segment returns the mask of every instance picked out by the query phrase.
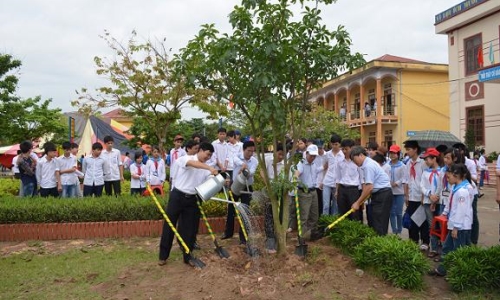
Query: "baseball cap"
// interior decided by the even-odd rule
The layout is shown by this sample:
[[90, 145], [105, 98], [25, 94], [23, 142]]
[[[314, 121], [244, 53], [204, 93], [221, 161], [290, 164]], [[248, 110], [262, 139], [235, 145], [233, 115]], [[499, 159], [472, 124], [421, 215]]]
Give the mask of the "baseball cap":
[[307, 147], [306, 152], [310, 155], [315, 155], [315, 156], [319, 154], [318, 151], [318, 147], [316, 145], [312, 144]]
[[439, 151], [434, 148], [429, 148], [420, 156], [423, 158], [429, 157], [430, 156], [439, 157], [440, 155]]
[[401, 147], [396, 144], [394, 144], [390, 146], [389, 151], [390, 152], [397, 153], [401, 151]]

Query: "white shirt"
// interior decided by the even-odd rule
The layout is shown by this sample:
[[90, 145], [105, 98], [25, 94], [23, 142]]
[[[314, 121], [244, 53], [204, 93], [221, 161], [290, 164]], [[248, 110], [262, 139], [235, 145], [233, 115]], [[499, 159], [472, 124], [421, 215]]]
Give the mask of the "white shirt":
[[[67, 157], [63, 155], [57, 158], [57, 171], [67, 170], [77, 166], [77, 164], [76, 157], [71, 154]], [[60, 178], [62, 186], [63, 185], [74, 185], [78, 183], [78, 178], [76, 172], [72, 172], [68, 173], [64, 173], [60, 174]]]
[[187, 161], [192, 160], [199, 161], [197, 155], [187, 155], [182, 157], [177, 161], [178, 165], [178, 173], [176, 179], [173, 184], [175, 188], [184, 193], [191, 195], [195, 195], [196, 193], [195, 187], [199, 186], [201, 184], [206, 181], [207, 177], [211, 174], [208, 170], [196, 168], [187, 165]]
[[352, 186], [357, 186], [361, 189], [361, 175], [357, 166], [352, 160], [346, 160], [344, 156], [344, 158], [338, 162], [337, 175], [338, 180], [337, 184]]
[[104, 149], [101, 153], [100, 157], [105, 160], [106, 160], [109, 167], [109, 172], [105, 175], [104, 180], [107, 181], [116, 181], [121, 179], [120, 172], [120, 168], [118, 167], [122, 166], [121, 156], [121, 152], [117, 149], [112, 148], [112, 150], [108, 152], [108, 151]]
[[216, 161], [216, 165], [215, 168], [220, 170], [219, 165], [219, 164], [224, 165], [222, 166], [226, 165], [228, 157], [227, 145], [226, 141], [222, 141], [222, 142], [218, 139], [214, 141], [213, 140], [212, 144], [214, 147], [214, 152], [212, 156], [215, 156]]
[[496, 168], [497, 171], [500, 171], [500, 154], [497, 159], [497, 163]]
[[[466, 157], [465, 160], [465, 164], [471, 175], [471, 177], [472, 181], [476, 182], [478, 178], [477, 169], [476, 163], [472, 160]], [[476, 186], [476, 190], [475, 195], [478, 195], [479, 193]]]
[[420, 183], [422, 194], [424, 195], [424, 199], [423, 204], [431, 204], [430, 195], [437, 195], [441, 198], [437, 203], [442, 205], [441, 192], [442, 194], [443, 182], [442, 178], [443, 174], [439, 168], [433, 171], [436, 173], [432, 173], [432, 169], [428, 168], [423, 171], [421, 179], [421, 185]]
[[13, 174], [15, 174], [20, 173], [19, 168], [17, 162], [17, 160], [19, 156], [20, 155], [16, 155], [12, 160], [12, 170]]
[[85, 175], [84, 176], [84, 185], [91, 186], [96, 185], [94, 186], [104, 185], [104, 181], [105, 175], [110, 172], [108, 161], [102, 158], [102, 155], [98, 157], [94, 157], [90, 155], [83, 159], [82, 167], [82, 171]]
[[[273, 163], [275, 158], [271, 157], [265, 160], [266, 167], [266, 170], [270, 179], [274, 179], [275, 177]], [[277, 173], [280, 174], [280, 173], [283, 169], [284, 165], [284, 161], [282, 160], [276, 164]]]
[[[410, 158], [406, 164], [408, 172], [408, 181], [409, 201], [419, 202], [422, 201], [422, 191], [420, 185], [423, 172], [425, 168], [423, 159], [419, 157], [414, 161]], [[415, 178], [411, 174], [411, 168], [414, 164], [415, 174]]]
[[237, 142], [234, 144], [228, 142], [227, 145], [227, 149], [228, 161], [227, 170], [233, 170], [234, 168], [234, 158], [239, 155], [243, 153], [243, 149], [242, 144]]
[[444, 209], [443, 214], [448, 216], [448, 221], [447, 226], [449, 230], [456, 228], [459, 230], [470, 230], [472, 226], [473, 218], [472, 219], [473, 211], [472, 207], [473, 197], [469, 191], [471, 187], [467, 181], [459, 186], [454, 186], [452, 194], [450, 196], [451, 208], [448, 204]]
[[254, 175], [256, 171], [258, 165], [258, 161], [255, 157], [251, 156], [249, 160], [247, 160], [244, 158], [243, 154], [240, 154], [234, 158], [234, 166], [233, 177], [233, 181], [236, 180], [237, 176], [238, 176], [240, 171], [243, 164], [247, 164], [247, 169], [249, 172], [249, 174], [247, 178], [247, 181], [249, 185], [253, 184], [254, 180]]
[[483, 155], [481, 155], [478, 162], [478, 166], [481, 171], [484, 171], [488, 169], [488, 168], [485, 156]]
[[[164, 160], [160, 158], [157, 160], [153, 157], [152, 157], [147, 161], [146, 168], [147, 176], [146, 180], [152, 185], [162, 185], [166, 178], [165, 167]], [[157, 161], [157, 166], [155, 165], [155, 161]]]
[[331, 149], [330, 151], [326, 152], [325, 157], [326, 155], [327, 167], [324, 172], [325, 174], [323, 180], [323, 185], [327, 186], [334, 187], [338, 181], [339, 177], [337, 177], [337, 170], [340, 160], [344, 160], [345, 156], [343, 152], [341, 151], [337, 151], [339, 152], [335, 155]]
[[316, 179], [316, 183], [315, 186], [318, 187], [323, 181], [325, 173], [324, 170], [324, 166], [327, 162], [327, 158], [326, 153], [328, 152], [324, 152], [323, 155], [317, 155], [314, 161], [314, 162], [317, 166], [318, 170]]
[[298, 171], [300, 175], [299, 174], [298, 180], [302, 183], [303, 187], [310, 189], [312, 189], [316, 188], [317, 173], [321, 170], [321, 166], [319, 166], [315, 163], [316, 159], [311, 163], [304, 159], [297, 164], [297, 171]]
[[38, 185], [42, 188], [52, 188], [57, 187], [56, 175], [55, 174], [57, 167], [57, 163], [55, 157], [49, 161], [47, 159], [41, 160], [37, 163], [36, 170], [36, 176]]
[[365, 157], [362, 165], [359, 169], [363, 172], [364, 184], [371, 184], [373, 187], [372, 193], [376, 193], [378, 191], [382, 189], [391, 187], [389, 177], [379, 164], [369, 157]]
[[398, 163], [393, 164], [390, 162], [384, 164], [384, 169], [388, 175], [391, 181], [397, 184], [398, 186], [392, 187], [393, 195], [404, 195], [404, 184], [407, 184], [408, 180], [408, 172], [405, 164], [400, 161], [396, 162]]
[[177, 167], [176, 163], [179, 159], [179, 158], [187, 155], [187, 153], [183, 148], [179, 148], [177, 149], [173, 148], [170, 152], [170, 173], [169, 177], [172, 179], [175, 179], [177, 171]]
[[[131, 175], [136, 175], [140, 176], [140, 178], [134, 178], [131, 176], [131, 182], [130, 187], [133, 188], [145, 188], [146, 186], [146, 180], [147, 174], [146, 176], [147, 169], [145, 165], [141, 163], [141, 164], [137, 165], [136, 163], [132, 163], [130, 166], [130, 171]], [[139, 175], [139, 170], [141, 171], [140, 173]], [[150, 159], [148, 159], [149, 163]]]

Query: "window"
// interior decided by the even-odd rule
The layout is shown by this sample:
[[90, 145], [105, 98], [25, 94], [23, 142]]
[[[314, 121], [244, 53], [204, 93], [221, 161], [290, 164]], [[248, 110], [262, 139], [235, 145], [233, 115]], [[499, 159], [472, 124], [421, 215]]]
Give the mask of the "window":
[[466, 129], [470, 128], [473, 132], [476, 143], [476, 145], [485, 145], [484, 140], [484, 106], [477, 106], [473, 107], [466, 107]]
[[470, 75], [476, 73], [480, 66], [478, 59], [479, 52], [482, 47], [482, 34], [478, 34], [464, 40], [464, 50], [465, 72], [466, 75]]

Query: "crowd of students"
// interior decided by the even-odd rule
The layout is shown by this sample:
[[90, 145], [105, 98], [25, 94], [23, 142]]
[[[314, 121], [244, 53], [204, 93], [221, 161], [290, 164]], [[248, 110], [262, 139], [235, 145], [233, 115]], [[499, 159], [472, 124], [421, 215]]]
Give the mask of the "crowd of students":
[[[278, 176], [288, 178], [295, 186], [286, 200], [290, 206], [288, 233], [298, 230], [295, 203], [297, 197], [301, 213], [300, 218], [305, 239], [314, 239], [321, 234], [316, 232], [319, 215], [344, 214], [351, 210], [350, 219], [363, 222], [366, 214], [366, 223], [380, 235], [387, 235], [390, 223], [392, 234], [401, 235], [403, 228], [403, 211], [412, 217], [407, 225], [409, 236], [430, 258], [440, 261], [447, 253], [463, 246], [478, 243], [479, 225], [477, 214], [477, 201], [480, 196], [477, 181], [483, 182], [484, 161], [480, 158], [479, 164], [467, 157], [468, 152], [464, 144], [459, 143], [449, 148], [443, 145], [423, 151], [415, 140], [404, 142], [405, 158], [399, 145], [391, 145], [388, 150], [371, 142], [366, 148], [356, 145], [355, 141], [333, 134], [327, 146], [321, 140], [303, 139], [296, 141], [296, 153], [291, 153], [293, 142], [288, 143], [286, 149], [278, 144], [275, 157], [266, 156], [265, 166], [260, 169], [272, 180]], [[259, 161], [254, 157], [255, 143], [251, 140], [240, 142], [241, 134], [236, 130], [220, 128], [216, 140], [210, 143], [205, 137], [195, 134], [186, 143], [182, 135], [176, 135], [173, 141], [174, 146], [165, 157], [156, 145], [145, 159], [143, 151], [135, 153], [130, 162], [122, 162], [120, 151], [113, 148], [114, 142], [111, 136], [104, 137], [104, 145], [94, 142], [91, 154], [83, 158], [79, 169], [76, 155], [79, 145], [67, 142], [62, 144], [63, 155], [57, 157], [57, 147], [51, 142], [44, 143], [44, 155], [41, 159], [32, 152], [33, 146], [29, 140], [20, 143], [20, 154], [13, 159], [14, 172], [21, 183], [20, 195], [27, 197], [37, 195], [58, 197], [101, 196], [104, 188], [107, 195], [120, 195], [124, 163], [131, 172], [131, 194], [143, 194], [146, 184], [162, 187], [166, 179], [166, 168], [170, 167], [170, 195], [166, 213], [175, 225], [179, 219], [179, 231], [190, 249], [196, 248], [196, 235], [200, 216], [195, 188], [204, 182], [209, 175], [228, 174], [229, 186], [243, 171], [247, 180], [248, 191], [235, 196], [236, 200], [250, 205], [253, 189], [252, 185]], [[271, 206], [267, 205], [265, 211], [266, 250], [270, 253], [277, 252]], [[439, 215], [447, 216], [449, 235], [444, 243], [430, 233], [433, 218]], [[164, 265], [169, 256], [174, 233], [165, 223], [160, 244], [160, 265]], [[233, 205], [228, 204], [226, 226], [222, 239], [233, 238], [235, 211]], [[283, 174], [284, 157], [295, 160], [290, 174]], [[446, 275], [445, 267], [441, 265], [431, 273], [438, 275]], [[247, 243], [240, 231], [240, 243]], [[83, 178], [83, 191], [79, 186]], [[325, 151], [325, 145], [331, 150]], [[190, 263], [186, 255], [185, 262]]]

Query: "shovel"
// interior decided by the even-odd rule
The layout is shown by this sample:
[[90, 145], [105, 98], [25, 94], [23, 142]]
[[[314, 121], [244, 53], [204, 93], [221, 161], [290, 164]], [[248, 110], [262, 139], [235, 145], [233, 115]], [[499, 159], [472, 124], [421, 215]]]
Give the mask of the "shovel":
[[[350, 214], [354, 212], [354, 208], [353, 210], [352, 208], [336, 220], [330, 224], [325, 228], [325, 233], [328, 231], [340, 222], [349, 216]], [[367, 198], [362, 201], [360, 205], [362, 205], [366, 200], [370, 198], [370, 196], [367, 197]]]
[[198, 269], [203, 269], [206, 265], [201, 260], [191, 255], [189, 248], [184, 241], [167, 215], [159, 202], [156, 197], [149, 184], [148, 183], [147, 188], [155, 203], [162, 214], [165, 220], [174, 233], [178, 240], [184, 248], [185, 252], [188, 257], [189, 264], [194, 267]]
[[[239, 210], [235, 207], [235, 213], [243, 233], [244, 238], [246, 243], [246, 248], [244, 252], [253, 257], [261, 255], [259, 249], [250, 245], [247, 232], [240, 214]], [[233, 203], [235, 203], [233, 195], [231, 190], [230, 189], [228, 190], [230, 198]], [[225, 188], [223, 189], [227, 199], [227, 196]]]
[[201, 213], [203, 219], [209, 233], [213, 240], [215, 247], [215, 251], [219, 256], [221, 258], [229, 258], [230, 256], [226, 249], [225, 249], [218, 245], [218, 243], [215, 234], [214, 234], [210, 225], [207, 219], [201, 204], [197, 201], [197, 204]]
[[297, 218], [298, 232], [298, 241], [299, 245], [297, 245], [295, 250], [295, 254], [301, 257], [305, 258], [308, 249], [308, 245], [307, 245], [302, 237], [302, 226], [300, 218], [300, 211], [298, 195], [298, 189], [296, 186], [295, 193], [295, 202]]

